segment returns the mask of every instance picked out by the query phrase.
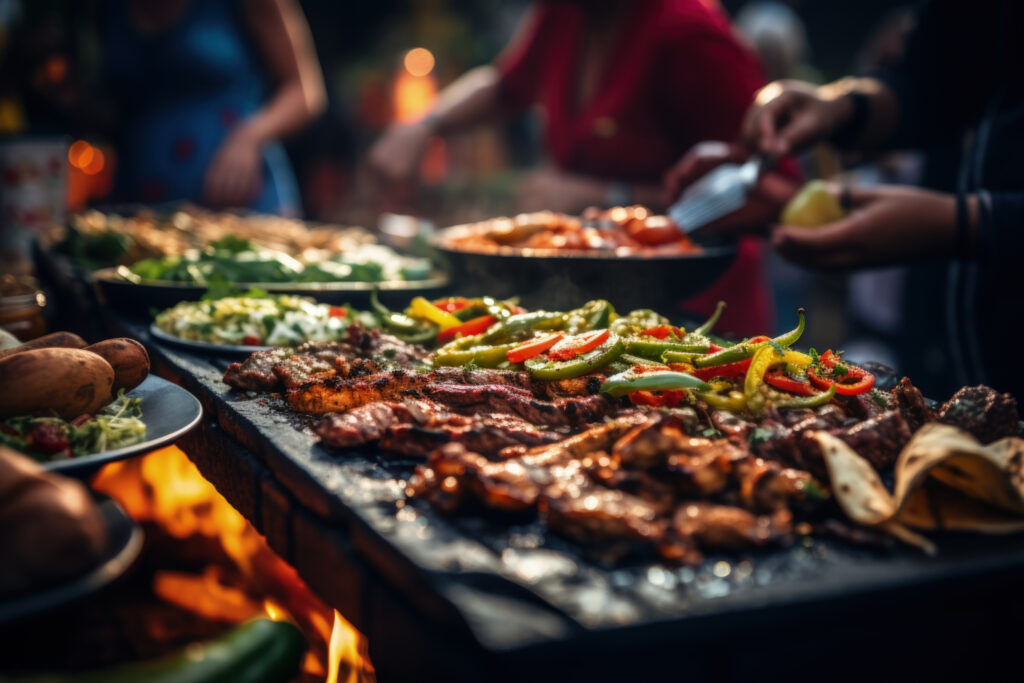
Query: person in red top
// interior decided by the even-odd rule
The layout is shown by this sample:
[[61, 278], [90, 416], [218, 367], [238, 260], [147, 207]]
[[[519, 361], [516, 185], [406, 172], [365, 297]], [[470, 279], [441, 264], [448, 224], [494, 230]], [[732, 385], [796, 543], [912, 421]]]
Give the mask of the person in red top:
[[[764, 81], [757, 58], [737, 40], [715, 0], [590, 0], [586, 2], [541, 2], [529, 7], [516, 35], [494, 64], [468, 72], [442, 92], [432, 113], [415, 123], [392, 127], [370, 150], [369, 167], [393, 184], [412, 181], [429, 136], [449, 135], [479, 123], [514, 115], [538, 104], [543, 116], [547, 151], [551, 165], [527, 176], [520, 189], [521, 210], [546, 209], [576, 213], [591, 205], [608, 206], [640, 203], [659, 211], [667, 207], [662, 176], [699, 141], [737, 139], [743, 116]], [[699, 297], [684, 304], [693, 313], [709, 313], [720, 298], [730, 303], [720, 328], [739, 334], [759, 334], [771, 328], [773, 317], [771, 295], [762, 271], [762, 245], [752, 238], [742, 238], [737, 259], [724, 276]]]

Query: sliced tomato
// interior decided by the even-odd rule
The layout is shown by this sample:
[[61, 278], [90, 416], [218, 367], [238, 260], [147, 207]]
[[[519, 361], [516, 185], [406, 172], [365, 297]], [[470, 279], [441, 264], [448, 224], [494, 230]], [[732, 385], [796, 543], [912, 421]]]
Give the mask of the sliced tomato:
[[447, 297], [431, 302], [439, 309], [448, 313], [453, 313], [469, 306], [472, 305], [473, 301], [464, 297]]
[[681, 390], [665, 390], [656, 392], [650, 391], [638, 391], [629, 393], [628, 395], [631, 401], [636, 405], [642, 405], [656, 407], [675, 407], [684, 399], [685, 392]]
[[333, 317], [342, 318], [347, 317], [348, 312], [347, 309], [341, 306], [331, 306], [329, 310], [329, 317]]
[[765, 381], [773, 387], [796, 395], [805, 396], [809, 396], [816, 393], [814, 386], [808, 381], [802, 381], [789, 376], [779, 367], [774, 367], [769, 369], [765, 375]]
[[498, 319], [492, 315], [484, 315], [470, 320], [464, 323], [446, 329], [438, 333], [437, 341], [440, 345], [454, 340], [459, 337], [470, 336], [482, 333]]
[[510, 350], [506, 354], [509, 361], [515, 363], [521, 363], [546, 351], [561, 341], [565, 337], [564, 333], [556, 332], [545, 336], [536, 338], [529, 340]]
[[259, 336], [253, 335], [248, 335], [242, 338], [243, 345], [250, 346], [257, 346], [262, 345], [262, 340]]
[[733, 377], [741, 375], [745, 375], [750, 366], [752, 359], [744, 359], [746, 360], [721, 365], [703, 368], [695, 368], [691, 374], [705, 381], [715, 377]]
[[607, 328], [570, 336], [565, 338], [552, 347], [547, 356], [553, 360], [565, 361], [570, 360], [576, 356], [586, 353], [596, 348], [610, 338], [610, 332]]

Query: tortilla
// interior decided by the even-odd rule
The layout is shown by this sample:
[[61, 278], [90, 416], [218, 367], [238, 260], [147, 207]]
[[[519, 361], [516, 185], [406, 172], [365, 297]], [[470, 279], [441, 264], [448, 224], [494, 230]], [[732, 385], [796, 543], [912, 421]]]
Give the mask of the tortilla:
[[861, 524], [882, 528], [905, 541], [929, 551], [935, 549], [931, 543], [909, 529], [971, 531], [989, 533], [1008, 533], [1024, 531], [1024, 438], [1007, 437], [987, 446], [980, 444], [971, 434], [951, 426], [938, 423], [928, 423], [918, 430], [896, 460], [894, 492], [890, 494], [872, 465], [844, 442], [827, 432], [814, 432], [811, 436], [821, 445], [836, 500], [850, 519]]

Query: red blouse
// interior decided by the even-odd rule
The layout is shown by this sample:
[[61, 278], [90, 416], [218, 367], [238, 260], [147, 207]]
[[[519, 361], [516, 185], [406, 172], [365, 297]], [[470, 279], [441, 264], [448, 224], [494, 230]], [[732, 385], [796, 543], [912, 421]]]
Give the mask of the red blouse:
[[[498, 58], [502, 101], [510, 111], [522, 111], [535, 104], [541, 105], [548, 151], [554, 163], [564, 170], [602, 178], [639, 183], [661, 183], [663, 174], [695, 144], [705, 140], [735, 140], [744, 113], [764, 81], [756, 57], [736, 40], [725, 17], [711, 6], [714, 0], [633, 0], [626, 11], [617, 45], [613, 49], [599, 87], [590, 100], [577, 109], [573, 81], [579, 75], [584, 16], [576, 2], [540, 3], [532, 7], [525, 28]], [[772, 299], [762, 271], [762, 247], [756, 240], [743, 239], [737, 260], [720, 280], [698, 298], [685, 302], [686, 309], [708, 314], [720, 297], [730, 304], [720, 328], [740, 334], [762, 334], [772, 326]]]

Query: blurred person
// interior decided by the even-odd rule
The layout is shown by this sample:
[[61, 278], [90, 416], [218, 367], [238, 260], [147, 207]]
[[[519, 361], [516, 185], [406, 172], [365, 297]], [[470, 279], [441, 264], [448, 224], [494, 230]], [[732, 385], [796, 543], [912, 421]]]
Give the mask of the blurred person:
[[300, 202], [295, 180], [279, 139], [307, 125], [325, 106], [324, 84], [305, 18], [295, 0], [105, 0], [99, 15], [104, 75], [116, 105], [119, 124], [117, 139], [118, 167], [115, 197], [117, 201], [154, 203], [187, 200], [218, 208], [245, 208], [261, 212], [299, 215]]
[[786, 3], [775, 1], [758, 1], [745, 4], [735, 16], [735, 27], [754, 47], [764, 67], [766, 79], [798, 78], [811, 81], [818, 81], [818, 75], [810, 63], [806, 29], [799, 15]]
[[[591, 205], [610, 206], [640, 203], [659, 211], [667, 206], [660, 182], [665, 172], [680, 155], [699, 141], [734, 138], [745, 110], [764, 81], [756, 57], [736, 40], [724, 15], [710, 2], [699, 0], [593, 0], [589, 2], [538, 2], [530, 6], [513, 39], [493, 64], [470, 71], [442, 91], [432, 112], [419, 121], [390, 128], [369, 152], [369, 166], [394, 189], [406, 189], [414, 181], [428, 140], [434, 135], [449, 136], [481, 123], [504, 119], [539, 104], [545, 127], [545, 142], [551, 165], [528, 174], [519, 188], [520, 210], [548, 209], [576, 214]], [[770, 325], [773, 305], [762, 271], [762, 247], [755, 239], [742, 240], [737, 259], [722, 279], [685, 307], [696, 313], [708, 313], [720, 297], [731, 301], [722, 329], [754, 334]]]
[[984, 382], [1024, 397], [1024, 365], [1011, 352], [1024, 329], [1024, 296], [1020, 295], [1019, 266], [1024, 250], [1024, 82], [1018, 77], [1024, 60], [1024, 5], [1006, 0], [977, 0], [966, 13], [962, 4], [951, 0], [934, 0], [923, 7], [900, 64], [871, 78], [846, 79], [818, 88], [799, 81], [774, 82], [760, 92], [743, 125], [743, 139], [749, 150], [768, 155], [786, 154], [826, 139], [843, 148], [867, 150], [920, 146], [947, 141], [962, 141], [961, 164], [954, 193], [897, 185], [843, 191], [849, 210], [847, 217], [814, 229], [778, 225], [771, 231], [772, 245], [788, 258], [808, 266], [830, 270], [876, 266], [927, 259], [950, 259], [948, 289], [935, 282], [931, 296], [944, 298], [950, 360], [946, 375], [956, 384]]

